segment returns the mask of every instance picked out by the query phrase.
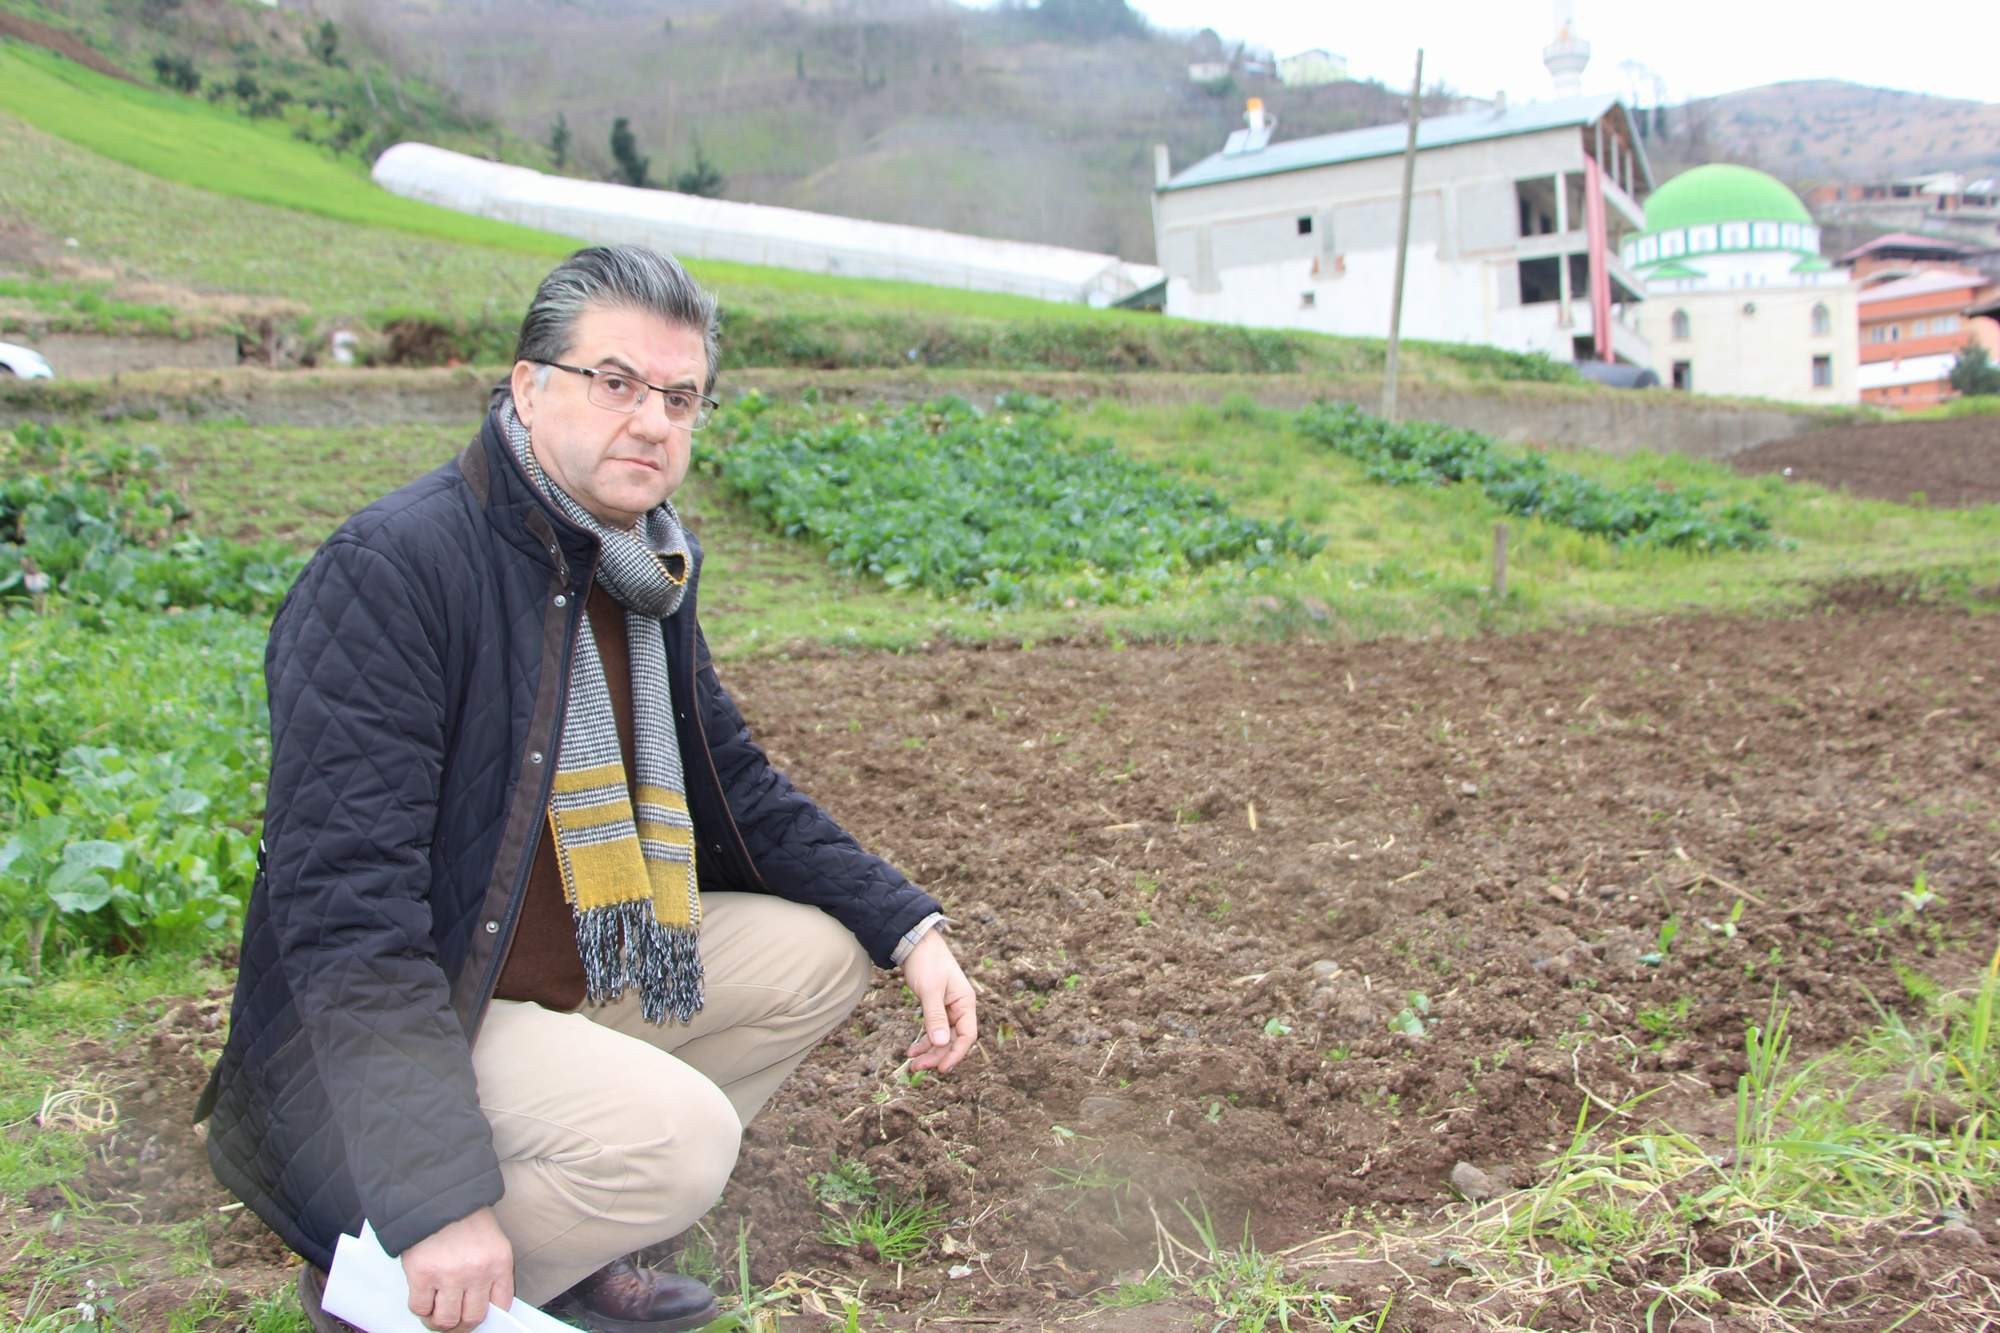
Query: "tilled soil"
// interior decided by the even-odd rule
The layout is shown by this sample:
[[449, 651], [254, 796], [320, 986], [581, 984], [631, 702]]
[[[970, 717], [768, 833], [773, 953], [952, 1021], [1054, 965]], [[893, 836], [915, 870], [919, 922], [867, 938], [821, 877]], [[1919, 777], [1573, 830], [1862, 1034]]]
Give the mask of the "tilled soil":
[[[773, 757], [861, 838], [936, 892], [955, 917], [955, 946], [980, 988], [982, 1043], [957, 1074], [912, 1085], [895, 1076], [915, 1015], [889, 975], [753, 1126], [713, 1233], [730, 1247], [747, 1219], [753, 1274], [864, 1287], [866, 1310], [910, 1324], [949, 1316], [1020, 1329], [1079, 1314], [1130, 1330], [1216, 1322], [1187, 1302], [1091, 1317], [1091, 1295], [1155, 1262], [1155, 1214], [1185, 1240], [1204, 1205], [1225, 1244], [1249, 1231], [1267, 1252], [1375, 1220], [1422, 1219], [1451, 1204], [1453, 1165], [1474, 1163], [1502, 1189], [1525, 1186], [1568, 1139], [1586, 1098], [1609, 1105], [1658, 1088], [1644, 1112], [1696, 1134], [1728, 1131], [1746, 1026], [1783, 1002], [1801, 1052], [1827, 1050], [1877, 1022], [1876, 1004], [1915, 1019], [1898, 967], [1959, 986], [1990, 953], [2000, 889], [2000, 618], [1900, 605], [1776, 620], [1683, 620], [1485, 641], [1231, 647], [1056, 647], [760, 662], [723, 673]], [[201, 1001], [128, 1050], [83, 1057], [152, 1071], [91, 1184], [165, 1222], [202, 1217], [241, 1281], [269, 1283], [279, 1252], [208, 1179], [182, 1112], [198, 1087], [198, 1049], [215, 1045], [211, 1001]], [[888, 1193], [943, 1202], [949, 1240], [901, 1268], [825, 1243], [810, 1177], [838, 1158], [862, 1161]], [[2000, 1282], [2000, 1252], [1952, 1237], [1883, 1238], [1849, 1328], [1879, 1328], [1945, 1286]], [[1352, 1263], [1318, 1273], [1355, 1311], [1397, 1298], [1390, 1327], [1453, 1328], [1450, 1263]], [[1546, 1306], [1486, 1308], [1534, 1327], [1638, 1327], [1650, 1297], [1636, 1267], [1627, 1282]], [[1785, 1280], [1783, 1255], [1724, 1288], [1714, 1328]], [[1969, 1224], [2000, 1245], [1995, 1201], [1972, 1199]], [[1904, 1328], [1978, 1327], [1939, 1303]], [[1935, 896], [1919, 913], [1904, 896], [1921, 874]]]
[[2000, 415], [1935, 421], [1860, 425], [1806, 433], [1762, 444], [1728, 459], [1738, 471], [1755, 474], [1781, 472], [1790, 467], [1792, 478], [1847, 490], [1858, 496], [1904, 503], [1919, 492], [1928, 504], [1947, 507], [2000, 503]]

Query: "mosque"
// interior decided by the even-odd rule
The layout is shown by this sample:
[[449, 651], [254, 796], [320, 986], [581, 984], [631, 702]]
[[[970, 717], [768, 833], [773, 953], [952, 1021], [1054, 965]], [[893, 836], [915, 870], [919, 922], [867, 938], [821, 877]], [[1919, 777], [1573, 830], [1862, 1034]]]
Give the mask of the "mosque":
[[[1584, 94], [1581, 80], [1592, 50], [1577, 30], [1573, 0], [1554, 0], [1555, 38], [1542, 52], [1554, 99], [1431, 117], [1418, 123], [1402, 328], [1405, 336], [1501, 346], [1579, 363], [1622, 363], [1685, 391], [1827, 404], [1859, 402], [1857, 287], [1820, 256], [1820, 231], [1800, 199], [1774, 176], [1721, 163], [1693, 168], [1655, 186], [1646, 151], [1648, 116], [1610, 95]], [[1286, 141], [1277, 139], [1261, 100], [1222, 150], [1175, 174], [1156, 148], [1155, 229], [1167, 314], [1202, 320], [1378, 337], [1387, 333], [1398, 250], [1397, 215], [1407, 128], [1399, 124]]]
[[1820, 255], [1820, 230], [1799, 198], [1775, 177], [1748, 167], [1710, 163], [1673, 176], [1646, 200], [1646, 230], [1622, 242], [1622, 260], [1645, 282], [1646, 298], [1636, 313], [1662, 381], [1676, 388], [1706, 394], [1752, 396], [1806, 403], [1854, 403], [1860, 401], [1858, 290], [1847, 271], [1832, 266]]

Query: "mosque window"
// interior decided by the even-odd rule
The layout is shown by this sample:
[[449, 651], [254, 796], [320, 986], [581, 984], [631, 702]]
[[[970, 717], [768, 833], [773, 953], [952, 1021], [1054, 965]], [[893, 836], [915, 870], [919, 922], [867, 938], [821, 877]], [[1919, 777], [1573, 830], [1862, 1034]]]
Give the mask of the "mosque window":
[[1718, 229], [1712, 224], [1694, 226], [1689, 232], [1690, 250], [1695, 253], [1703, 253], [1715, 250], [1718, 245]]
[[1813, 387], [1820, 388], [1831, 387], [1833, 381], [1831, 357], [1826, 355], [1817, 355], [1812, 358], [1811, 382]]
[[1814, 305], [1811, 312], [1811, 331], [1814, 336], [1828, 336], [1831, 332], [1831, 318], [1829, 309], [1824, 303]]
[[1691, 320], [1686, 310], [1674, 310], [1671, 319], [1671, 335], [1674, 340], [1685, 341], [1691, 337]]
[[1752, 227], [1753, 244], [1759, 248], [1773, 248], [1779, 244], [1780, 232], [1779, 224], [1773, 222], [1757, 222]]
[[1748, 248], [1750, 244], [1750, 228], [1748, 223], [1724, 223], [1720, 230], [1720, 243], [1722, 249], [1741, 249]]
[[1781, 244], [1788, 249], [1799, 249], [1802, 243], [1801, 227], [1797, 223], [1788, 223], [1783, 225]]
[[1683, 255], [1686, 251], [1686, 233], [1681, 229], [1660, 235], [1660, 253], [1663, 258], [1671, 258]]

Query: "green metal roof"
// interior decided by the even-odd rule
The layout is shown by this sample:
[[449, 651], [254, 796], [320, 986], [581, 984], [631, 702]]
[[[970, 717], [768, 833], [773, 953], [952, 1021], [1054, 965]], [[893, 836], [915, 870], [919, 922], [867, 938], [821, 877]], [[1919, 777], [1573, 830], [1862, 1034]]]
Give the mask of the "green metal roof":
[[1677, 260], [1671, 260], [1651, 267], [1645, 275], [1648, 279], [1687, 278], [1700, 278], [1706, 276], [1703, 271]]
[[[1399, 123], [1272, 143], [1260, 150], [1237, 154], [1215, 153], [1176, 175], [1159, 189], [1162, 193], [1403, 153], [1407, 142], [1408, 123]], [[1418, 126], [1418, 146], [1421, 150], [1592, 124], [1621, 102], [1611, 95], [1593, 95], [1422, 119]], [[1650, 187], [1651, 174], [1641, 147], [1637, 153], [1641, 179]]]
[[1729, 222], [1772, 221], [1811, 224], [1813, 219], [1798, 197], [1781, 182], [1761, 170], [1730, 164], [1708, 164], [1685, 171], [1660, 186], [1646, 201], [1647, 230], [1654, 233], [1691, 226]]

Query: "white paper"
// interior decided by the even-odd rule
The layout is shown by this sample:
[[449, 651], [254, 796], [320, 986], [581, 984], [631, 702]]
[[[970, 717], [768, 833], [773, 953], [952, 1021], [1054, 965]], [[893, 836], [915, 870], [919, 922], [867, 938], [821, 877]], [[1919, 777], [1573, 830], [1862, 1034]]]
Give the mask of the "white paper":
[[[364, 1221], [360, 1237], [340, 1235], [322, 1299], [323, 1310], [367, 1333], [433, 1333], [408, 1307], [409, 1291], [400, 1259], [386, 1254], [370, 1225]], [[488, 1316], [472, 1333], [575, 1333], [574, 1327], [517, 1298], [508, 1310], [490, 1306]]]

